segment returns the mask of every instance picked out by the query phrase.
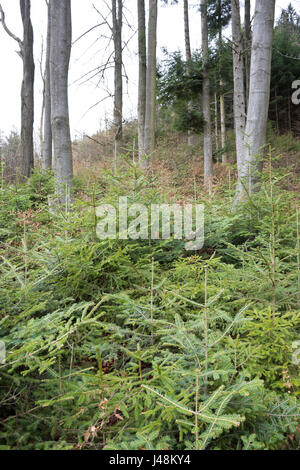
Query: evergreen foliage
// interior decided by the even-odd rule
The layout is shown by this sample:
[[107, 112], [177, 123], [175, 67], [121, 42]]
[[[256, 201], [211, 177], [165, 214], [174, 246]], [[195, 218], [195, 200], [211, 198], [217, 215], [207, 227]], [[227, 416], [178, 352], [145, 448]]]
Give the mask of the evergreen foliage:
[[[110, 172], [102, 172], [95, 186], [89, 188], [79, 179], [75, 186], [80, 189], [74, 210], [50, 213], [45, 196], [53, 184], [51, 174], [35, 173], [27, 186], [1, 186], [0, 335], [8, 351], [6, 365], [0, 365], [1, 412], [0, 448], [23, 449], [259, 449], [275, 449], [298, 444], [297, 426], [300, 412], [297, 399], [299, 392], [298, 366], [292, 363], [292, 344], [299, 336], [299, 249], [297, 217], [293, 195], [281, 189], [284, 173], [272, 170], [271, 158], [261, 195], [249, 201], [237, 214], [228, 211], [230, 195], [224, 192], [207, 202], [205, 245], [200, 253], [188, 254], [179, 241], [146, 241], [98, 240], [95, 233], [95, 207], [102, 202], [114, 203], [120, 195], [130, 195], [130, 202], [164, 202], [155, 189], [155, 180], [125, 160], [116, 176]], [[83, 189], [89, 201], [80, 199]], [[293, 441], [288, 441], [287, 435], [294, 435]]]

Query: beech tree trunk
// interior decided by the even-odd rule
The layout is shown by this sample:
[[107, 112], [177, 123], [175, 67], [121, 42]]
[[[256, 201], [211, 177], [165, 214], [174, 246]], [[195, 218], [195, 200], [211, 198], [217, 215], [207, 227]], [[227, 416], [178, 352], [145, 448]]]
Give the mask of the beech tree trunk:
[[35, 67], [33, 53], [33, 31], [30, 14], [31, 12], [31, 4], [30, 0], [20, 0], [20, 7], [23, 26], [23, 45], [22, 49], [23, 69], [23, 77], [21, 95], [21, 146], [23, 167], [21, 176], [27, 178], [30, 176], [34, 167], [34, 154], [33, 135], [34, 113], [34, 85]]
[[[224, 94], [221, 93], [220, 100], [220, 110], [221, 130], [221, 146], [223, 150], [222, 153], [222, 163], [227, 163], [227, 154], [224, 149], [225, 149], [226, 145], [226, 120], [225, 107], [225, 103]], [[221, 79], [220, 84], [221, 89], [223, 86], [223, 82]]]
[[0, 21], [6, 33], [18, 43], [20, 49], [17, 53], [21, 58], [23, 62], [23, 78], [21, 92], [21, 157], [22, 161], [19, 175], [23, 180], [29, 177], [34, 167], [33, 125], [34, 121], [34, 86], [35, 68], [33, 52], [33, 30], [31, 20], [31, 4], [30, 0], [20, 0], [20, 8], [23, 27], [23, 41], [19, 38], [7, 27], [5, 19], [5, 14], [0, 3]]
[[217, 94], [215, 91], [214, 96], [215, 114], [215, 137], [216, 151], [219, 151], [219, 136], [218, 119], [218, 101]]
[[122, 139], [123, 111], [123, 85], [122, 68], [123, 64], [122, 57], [122, 32], [123, 10], [123, 0], [112, 0], [113, 35], [114, 45], [114, 60], [115, 64], [114, 71], [114, 118], [115, 140], [116, 153], [119, 153]]
[[234, 114], [235, 126], [236, 146], [236, 150], [238, 171], [240, 171], [243, 160], [244, 142], [244, 138], [246, 118], [244, 83], [243, 45], [241, 29], [240, 8], [240, 4], [239, 0], [231, 0], [232, 8], [232, 30], [233, 64], [234, 86]]
[[157, 0], [149, 0], [149, 14], [148, 37], [148, 47], [147, 68], [146, 91], [146, 104], [145, 127], [144, 141], [147, 158], [143, 160], [143, 165], [146, 169], [150, 163], [150, 158], [155, 148], [155, 124], [156, 102], [156, 59], [157, 37]]
[[44, 84], [44, 127], [43, 150], [43, 169], [47, 170], [52, 168], [52, 137], [51, 114], [51, 107], [50, 68], [50, 52], [51, 40], [50, 36], [51, 28], [50, 21], [51, 21], [49, 4], [48, 7], [48, 21], [47, 38], [46, 59]]
[[184, 25], [185, 39], [185, 43], [186, 59], [188, 66], [188, 70], [189, 74], [191, 72], [190, 65], [192, 57], [191, 54], [190, 36], [189, 19], [189, 7], [188, 0], [184, 0]]
[[259, 174], [262, 169], [264, 152], [265, 152], [266, 134], [270, 94], [271, 65], [275, 8], [275, 0], [256, 0], [253, 30], [250, 77], [249, 101], [241, 167], [239, 173], [237, 190], [234, 204], [236, 205], [243, 201], [251, 194], [259, 190], [260, 186], [259, 181]]
[[224, 82], [223, 84], [221, 65], [221, 59], [223, 46], [222, 33], [222, 4], [221, 0], [218, 0], [218, 14], [219, 36], [219, 50], [220, 58], [219, 56], [220, 64], [219, 70], [220, 78], [220, 111], [221, 133], [221, 148], [223, 149], [222, 154], [222, 163], [227, 163], [227, 154], [224, 150], [226, 146], [226, 123], [225, 104], [225, 100], [222, 88], [223, 88]]
[[142, 165], [142, 160], [145, 155], [145, 146], [144, 142], [145, 124], [146, 102], [146, 88], [147, 66], [146, 36], [145, 11], [145, 0], [137, 0], [138, 16], [138, 43], [139, 65], [139, 73], [138, 96], [138, 141], [139, 157], [139, 161]]
[[203, 113], [205, 122], [204, 127], [204, 186], [210, 191], [212, 187], [213, 173], [212, 148], [211, 129], [210, 93], [210, 81], [208, 65], [208, 33], [207, 10], [207, 0], [201, 0], [201, 22], [202, 38], [203, 70]]
[[250, 70], [251, 48], [251, 0], [245, 0], [245, 13], [244, 26], [245, 42], [244, 46], [245, 50], [245, 60], [246, 80], [246, 103], [248, 103], [249, 86], [250, 76]]
[[68, 77], [71, 48], [72, 35], [71, 14], [71, 4], [70, 0], [49, 0], [50, 14], [50, 78], [51, 100], [51, 118], [53, 139], [54, 161], [54, 169], [56, 184], [56, 191], [59, 201], [64, 204], [69, 202], [72, 188], [73, 180], [72, 148], [71, 143], [69, 116], [68, 91]]
[[[185, 51], [187, 66], [187, 72], [190, 76], [192, 72], [191, 67], [192, 56], [191, 52], [190, 37], [189, 16], [189, 5], [188, 0], [184, 0], [183, 7], [184, 5], [184, 25], [185, 47]], [[188, 146], [192, 145], [193, 141], [193, 136], [191, 131], [188, 131]], [[191, 110], [193, 109], [193, 103], [191, 100], [188, 104], [188, 109]]]

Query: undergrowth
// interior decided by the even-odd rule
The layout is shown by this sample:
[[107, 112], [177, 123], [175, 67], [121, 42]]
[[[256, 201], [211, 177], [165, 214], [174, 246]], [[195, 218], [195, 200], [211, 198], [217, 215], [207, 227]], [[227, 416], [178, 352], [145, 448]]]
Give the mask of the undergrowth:
[[[146, 175], [126, 160], [116, 175], [104, 170], [88, 187], [83, 179], [77, 178], [73, 211], [49, 211], [47, 196], [53, 187], [52, 174], [35, 173], [27, 185], [2, 186], [0, 190], [0, 336], [7, 349], [6, 364], [0, 365], [0, 444], [2, 449], [267, 449], [298, 448], [300, 444], [299, 429], [299, 366], [293, 363], [293, 343], [300, 338], [300, 315], [299, 216], [294, 194], [280, 187], [286, 176], [282, 170], [273, 170], [271, 160], [265, 172], [262, 191], [235, 213], [231, 212], [232, 188], [225, 187], [209, 196], [199, 192], [196, 202], [205, 203], [205, 245], [199, 252], [186, 252], [181, 241], [125, 240], [98, 240], [96, 232], [96, 207], [102, 203], [116, 203], [119, 196], [126, 195], [131, 203], [168, 202], [154, 175]], [[196, 198], [192, 190], [190, 201]]]

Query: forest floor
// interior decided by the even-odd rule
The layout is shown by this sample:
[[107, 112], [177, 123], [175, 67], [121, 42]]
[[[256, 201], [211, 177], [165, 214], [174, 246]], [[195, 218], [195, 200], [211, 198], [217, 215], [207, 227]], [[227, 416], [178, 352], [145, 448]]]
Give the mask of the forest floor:
[[[75, 145], [75, 209], [49, 211], [48, 195], [53, 189], [53, 176], [36, 171], [27, 185], [1, 185], [0, 196], [0, 337], [6, 349], [6, 363], [0, 366], [0, 449], [172, 449], [176, 450], [193, 449], [298, 449], [300, 445], [299, 363], [300, 327], [300, 269], [299, 160], [300, 144], [290, 136], [273, 137], [262, 177], [262, 191], [234, 213], [232, 207], [236, 178], [234, 165], [216, 163], [214, 187], [210, 195], [202, 190], [201, 147], [187, 148], [184, 138], [173, 134], [160, 137], [152, 171], [145, 173], [135, 166], [136, 153], [131, 143], [116, 172], [111, 169], [114, 162], [103, 153], [97, 160], [98, 144], [85, 148], [81, 142]], [[205, 204], [205, 229], [204, 246], [196, 252], [186, 252], [184, 240], [100, 240], [97, 236], [97, 207], [102, 204], [118, 205], [119, 196], [127, 196], [129, 204], [194, 203]], [[232, 154], [232, 143], [229, 135], [228, 155]], [[85, 150], [89, 164], [83, 163]]]

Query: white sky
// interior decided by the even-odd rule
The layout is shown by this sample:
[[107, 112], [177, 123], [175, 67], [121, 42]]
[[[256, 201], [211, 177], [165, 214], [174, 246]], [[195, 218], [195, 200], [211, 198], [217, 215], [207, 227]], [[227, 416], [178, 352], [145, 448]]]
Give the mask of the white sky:
[[[98, 28], [75, 44], [73, 48], [70, 67], [69, 92], [71, 129], [73, 137], [86, 133], [91, 134], [104, 127], [106, 121], [111, 119], [113, 98], [110, 97], [88, 112], [89, 108], [113, 92], [113, 70], [107, 74], [105, 82], [98, 84], [97, 77], [85, 84], [81, 84], [77, 80], [90, 70], [106, 62], [108, 56], [112, 49], [112, 44], [107, 49], [107, 39], [98, 35], [108, 36], [109, 32], [106, 27]], [[8, 134], [12, 128], [20, 129], [20, 93], [22, 77], [22, 61], [16, 53], [19, 45], [5, 33], [0, 24], [0, 62], [1, 66], [0, 79], [0, 129], [4, 134]], [[162, 55], [161, 50], [164, 46], [171, 52], [179, 49], [184, 50], [183, 1], [179, 0], [179, 5], [167, 6], [159, 5], [158, 28], [158, 56]], [[32, 19], [34, 30], [36, 70], [35, 93], [35, 136], [38, 143], [42, 96], [42, 84], [39, 65], [42, 47], [46, 40], [47, 15], [46, 11], [45, 0], [32, 0]], [[124, 61], [128, 78], [128, 85], [124, 79], [124, 118], [136, 117], [138, 65], [137, 48], [137, 34], [131, 40], [124, 54]], [[108, 11], [104, 0], [72, 0], [73, 34], [73, 40], [77, 39], [83, 33], [102, 20], [93, 8], [93, 3], [105, 16]], [[19, 0], [0, 0], [6, 15], [6, 24], [17, 36], [22, 37], [22, 28], [19, 7]], [[190, 16], [191, 44], [193, 49], [199, 48], [201, 44], [200, 13], [192, 6], [200, 3], [195, 0], [191, 0]], [[129, 23], [135, 28], [137, 24], [136, 13], [136, 0], [125, 0], [125, 14]], [[276, 16], [280, 14], [282, 8], [286, 8], [290, 0], [277, 0], [277, 7]], [[126, 26], [124, 32], [124, 37], [128, 38], [134, 33]], [[298, 12], [300, 9], [300, 0], [291, 1]]]

